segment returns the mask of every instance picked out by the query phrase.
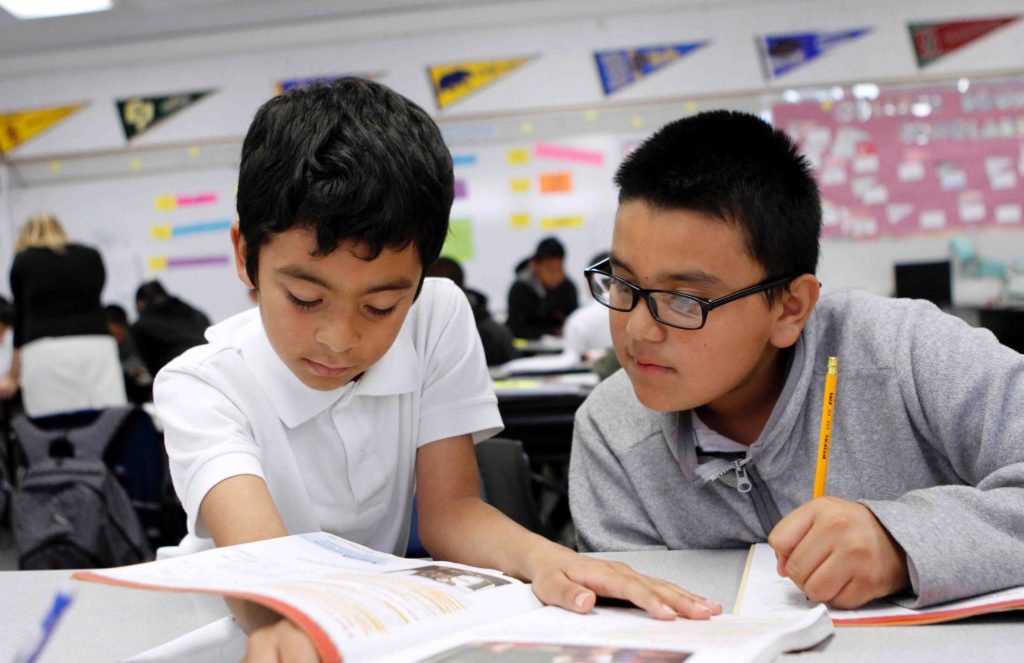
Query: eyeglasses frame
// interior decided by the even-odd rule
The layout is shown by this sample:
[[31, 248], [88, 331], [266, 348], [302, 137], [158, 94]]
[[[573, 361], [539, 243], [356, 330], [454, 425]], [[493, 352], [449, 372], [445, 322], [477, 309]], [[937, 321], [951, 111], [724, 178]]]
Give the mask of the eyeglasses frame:
[[[598, 302], [610, 309], [621, 312], [629, 312], [634, 310], [639, 300], [644, 300], [653, 319], [666, 326], [687, 331], [695, 331], [703, 328], [706, 324], [709, 312], [723, 305], [750, 295], [767, 290], [792, 281], [800, 275], [789, 275], [767, 279], [748, 287], [711, 300], [687, 293], [672, 290], [646, 289], [616, 276], [601, 268], [606, 265], [610, 266], [610, 260], [606, 259], [585, 269], [584, 275], [592, 294]], [[681, 297], [697, 302], [702, 312], [702, 320], [698, 327], [684, 327], [664, 321], [656, 314], [657, 306], [652, 306], [651, 296], [660, 293]], [[598, 298], [594, 290], [591, 274], [599, 274], [610, 278], [628, 287], [633, 295], [630, 307], [625, 309], [614, 307]]]

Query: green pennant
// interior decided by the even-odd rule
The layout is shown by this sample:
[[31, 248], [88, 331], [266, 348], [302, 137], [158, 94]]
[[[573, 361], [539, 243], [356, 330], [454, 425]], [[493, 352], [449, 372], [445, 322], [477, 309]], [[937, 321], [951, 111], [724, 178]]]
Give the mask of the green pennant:
[[146, 131], [159, 122], [190, 106], [214, 90], [197, 91], [166, 95], [145, 97], [135, 97], [117, 100], [119, 115], [126, 139], [130, 140]]

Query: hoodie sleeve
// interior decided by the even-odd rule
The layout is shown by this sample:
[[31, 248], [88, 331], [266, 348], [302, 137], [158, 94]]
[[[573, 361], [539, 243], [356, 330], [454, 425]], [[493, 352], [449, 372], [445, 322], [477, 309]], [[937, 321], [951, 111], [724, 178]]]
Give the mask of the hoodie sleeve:
[[906, 552], [918, 607], [1024, 584], [1024, 356], [1002, 345], [986, 330], [972, 328], [957, 318], [942, 313], [934, 307], [922, 305], [907, 315], [896, 346], [896, 361], [904, 403], [913, 425], [934, 448], [936, 462], [948, 462], [963, 484], [938, 486], [911, 491], [894, 500], [864, 500], [867, 505]]

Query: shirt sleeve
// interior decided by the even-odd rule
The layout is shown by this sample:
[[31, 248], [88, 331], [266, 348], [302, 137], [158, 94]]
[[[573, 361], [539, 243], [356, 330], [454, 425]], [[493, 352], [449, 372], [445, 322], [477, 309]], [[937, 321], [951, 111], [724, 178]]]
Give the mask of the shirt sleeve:
[[459, 435], [472, 434], [474, 443], [489, 438], [501, 431], [503, 427], [480, 339], [468, 301], [453, 283], [441, 282], [433, 284], [431, 292], [423, 291], [432, 300], [422, 302], [429, 311], [420, 325], [424, 341], [417, 344], [423, 367], [422, 398], [417, 446]]
[[892, 501], [868, 500], [864, 502], [907, 553], [918, 607], [1024, 584], [1024, 370], [1024, 356], [998, 343], [990, 331], [975, 329], [933, 307], [922, 308], [909, 317], [896, 351], [905, 408], [916, 428], [934, 448], [936, 463], [949, 463], [963, 483], [913, 490]]
[[262, 454], [254, 439], [248, 422], [236, 405], [215, 387], [185, 369], [170, 366], [159, 373], [154, 383], [154, 400], [163, 429], [171, 477], [176, 492], [186, 513], [189, 532], [207, 538], [211, 536], [199, 515], [199, 508], [207, 493], [218, 483], [233, 476], [254, 475], [265, 479]]
[[578, 551], [583, 552], [650, 550], [665, 550], [667, 546], [643, 506], [620, 459], [609, 446], [597, 419], [591, 412], [615, 412], [614, 405], [602, 407], [602, 397], [609, 399], [608, 392], [600, 388], [594, 391], [577, 412], [572, 442], [569, 477], [569, 491], [570, 509], [576, 530]]

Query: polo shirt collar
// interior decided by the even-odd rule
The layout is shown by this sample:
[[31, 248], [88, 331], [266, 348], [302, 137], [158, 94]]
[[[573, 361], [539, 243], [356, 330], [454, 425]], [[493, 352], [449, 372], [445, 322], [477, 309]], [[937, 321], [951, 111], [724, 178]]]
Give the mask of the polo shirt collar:
[[312, 389], [301, 382], [275, 352], [267, 336], [257, 309], [253, 309], [251, 317], [235, 336], [232, 343], [240, 352], [260, 389], [266, 394], [279, 418], [290, 428], [295, 428], [337, 404], [344, 405], [357, 396], [386, 396], [412, 392], [420, 385], [419, 364], [408, 324], [403, 324], [395, 341], [382, 358], [361, 375], [359, 380], [330, 391]]

